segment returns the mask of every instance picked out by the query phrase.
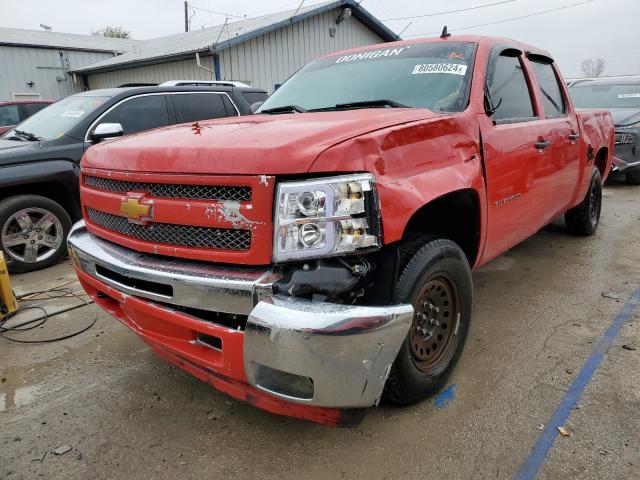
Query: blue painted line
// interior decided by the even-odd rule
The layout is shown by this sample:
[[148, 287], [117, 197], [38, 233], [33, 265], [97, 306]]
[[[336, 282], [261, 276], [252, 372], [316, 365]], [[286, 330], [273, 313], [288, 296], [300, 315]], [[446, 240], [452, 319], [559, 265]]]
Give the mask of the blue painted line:
[[439, 409], [445, 407], [451, 403], [455, 398], [455, 391], [458, 385], [452, 384], [440, 393], [434, 398], [434, 403], [435, 407]]
[[569, 390], [558, 406], [553, 416], [546, 426], [516, 477], [517, 480], [531, 480], [535, 478], [558, 434], [557, 427], [564, 425], [586, 386], [601, 363], [606, 352], [618, 334], [622, 326], [630, 317], [640, 302], [640, 288], [634, 292], [629, 301], [615, 319], [597, 345], [594, 351], [587, 360], [576, 379], [571, 386]]

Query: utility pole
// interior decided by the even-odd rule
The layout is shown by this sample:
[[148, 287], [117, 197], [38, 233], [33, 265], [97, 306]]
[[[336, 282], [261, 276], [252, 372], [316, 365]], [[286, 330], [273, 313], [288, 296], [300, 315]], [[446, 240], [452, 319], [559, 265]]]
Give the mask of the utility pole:
[[185, 26], [184, 24], [185, 29], [185, 33], [189, 31], [189, 27], [188, 8], [188, 1], [184, 1], [184, 18]]

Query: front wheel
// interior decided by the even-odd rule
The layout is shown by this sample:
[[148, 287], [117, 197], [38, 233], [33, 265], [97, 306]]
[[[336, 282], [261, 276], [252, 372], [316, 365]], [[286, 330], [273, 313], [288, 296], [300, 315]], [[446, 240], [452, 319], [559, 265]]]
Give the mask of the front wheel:
[[640, 185], [640, 168], [637, 168], [634, 170], [626, 173], [625, 176], [626, 183], [630, 185]]
[[586, 236], [593, 235], [596, 231], [598, 227], [601, 213], [602, 197], [602, 182], [599, 170], [594, 169], [589, 189], [583, 201], [578, 205], [565, 213], [565, 223], [569, 232], [575, 235]]
[[454, 367], [463, 349], [469, 326], [472, 308], [473, 287], [469, 264], [462, 250], [451, 240], [426, 237], [423, 244], [409, 259], [401, 273], [395, 289], [395, 300], [399, 303], [411, 303], [414, 308], [414, 318], [408, 334], [391, 369], [384, 391], [385, 398], [398, 404], [411, 404], [432, 396], [443, 386]]
[[0, 247], [4, 252], [9, 264], [9, 269], [14, 272], [25, 272], [32, 271], [47, 267], [57, 263], [66, 251], [65, 241], [71, 227], [71, 220], [65, 209], [55, 201], [45, 197], [33, 195], [20, 195], [7, 198], [0, 202]]

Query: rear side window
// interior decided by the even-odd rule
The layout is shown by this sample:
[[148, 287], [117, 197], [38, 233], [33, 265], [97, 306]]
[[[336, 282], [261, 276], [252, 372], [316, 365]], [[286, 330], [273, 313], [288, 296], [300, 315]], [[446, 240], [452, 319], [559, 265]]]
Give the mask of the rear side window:
[[243, 92], [242, 94], [245, 99], [249, 104], [249, 105], [253, 105], [254, 103], [261, 102], [265, 101], [268, 96], [265, 92]]
[[169, 125], [169, 119], [165, 95], [148, 95], [127, 100], [103, 117], [99, 123], [121, 123], [125, 135], [135, 133], [154, 128], [165, 126]]
[[20, 122], [17, 105], [7, 105], [3, 106], [0, 106], [0, 127], [7, 126], [11, 126], [19, 123]]
[[236, 115], [235, 110], [228, 112], [223, 99], [224, 95], [213, 93], [197, 93], [192, 94], [175, 94], [172, 96], [177, 116], [179, 122], [193, 122], [208, 119], [212, 119], [226, 117], [232, 114]]
[[551, 63], [530, 58], [532, 67], [538, 86], [538, 90], [543, 103], [544, 110], [546, 118], [556, 118], [566, 115], [566, 103]]
[[27, 118], [48, 106], [48, 104], [44, 103], [33, 103], [29, 104], [22, 104], [22, 113], [21, 117], [23, 120]]
[[491, 98], [496, 109], [492, 117], [494, 121], [506, 120], [521, 121], [526, 121], [535, 117], [532, 100], [521, 62], [518, 56], [502, 54], [497, 57], [493, 68], [489, 67], [487, 84]]

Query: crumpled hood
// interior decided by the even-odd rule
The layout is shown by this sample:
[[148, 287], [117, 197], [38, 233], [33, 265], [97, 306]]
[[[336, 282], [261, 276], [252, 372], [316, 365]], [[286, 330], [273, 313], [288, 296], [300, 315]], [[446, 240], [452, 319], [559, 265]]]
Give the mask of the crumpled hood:
[[333, 145], [365, 133], [391, 126], [441, 116], [426, 109], [401, 109], [378, 108], [331, 112], [322, 112], [295, 114], [255, 115], [172, 126], [103, 143], [89, 148], [82, 161], [82, 167], [142, 172], [217, 174], [290, 174], [307, 172], [320, 153]]
[[640, 109], [630, 108], [622, 108], [618, 109], [612, 109], [611, 112], [613, 118], [614, 124], [617, 127], [631, 125], [640, 122]]

